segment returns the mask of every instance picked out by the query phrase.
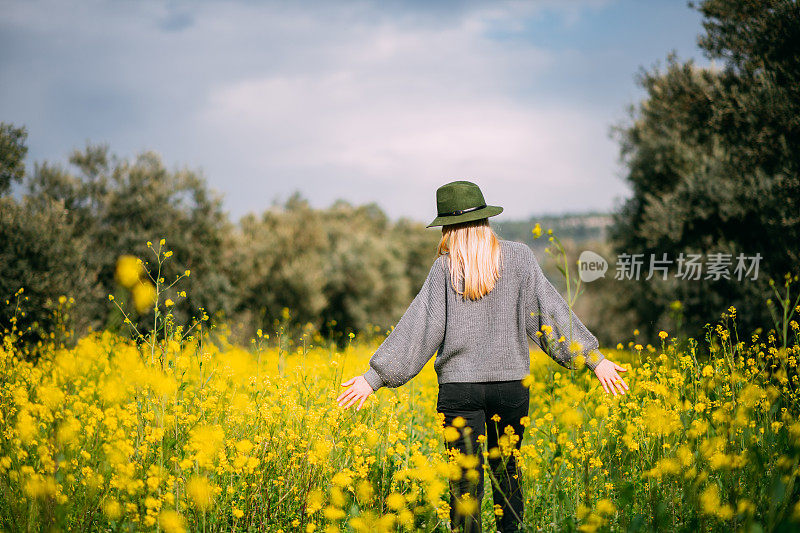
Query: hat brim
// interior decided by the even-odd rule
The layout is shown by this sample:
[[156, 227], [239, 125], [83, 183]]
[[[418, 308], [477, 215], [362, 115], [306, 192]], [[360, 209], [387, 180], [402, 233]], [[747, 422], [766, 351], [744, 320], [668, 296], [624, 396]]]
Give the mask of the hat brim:
[[459, 215], [449, 216], [438, 216], [427, 226], [427, 228], [454, 224], [473, 221], [498, 215], [503, 211], [503, 207], [487, 205], [486, 207]]

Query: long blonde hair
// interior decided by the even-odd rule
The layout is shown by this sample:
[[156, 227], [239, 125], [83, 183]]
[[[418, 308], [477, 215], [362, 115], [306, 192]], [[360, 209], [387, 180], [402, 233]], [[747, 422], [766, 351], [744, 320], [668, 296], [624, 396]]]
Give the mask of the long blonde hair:
[[[500, 275], [502, 257], [499, 239], [489, 225], [488, 218], [443, 226], [441, 239], [438, 248], [438, 255], [448, 254], [452, 286], [465, 299], [478, 300], [491, 291]], [[460, 290], [459, 285], [463, 275], [464, 289]]]

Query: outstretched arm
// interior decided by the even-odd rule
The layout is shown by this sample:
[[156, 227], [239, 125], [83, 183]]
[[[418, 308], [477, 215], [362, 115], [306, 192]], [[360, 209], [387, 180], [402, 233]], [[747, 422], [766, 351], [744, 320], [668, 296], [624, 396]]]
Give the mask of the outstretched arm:
[[528, 335], [536, 341], [544, 351], [560, 365], [571, 369], [575, 368], [575, 357], [582, 356], [587, 367], [594, 371], [606, 393], [625, 394], [629, 388], [617, 371], [627, 372], [627, 369], [608, 359], [600, 352], [597, 339], [585, 326], [572, 311], [567, 303], [544, 275], [532, 251], [530, 250], [530, 273], [525, 284], [527, 309], [526, 328]]
[[401, 386], [418, 374], [439, 348], [444, 340], [445, 326], [445, 264], [446, 256], [440, 256], [433, 265], [424, 284], [396, 326], [378, 348], [369, 361], [370, 368], [363, 375], [374, 391], [383, 386], [394, 388]]
[[446, 257], [440, 256], [434, 263], [422, 287], [396, 326], [378, 348], [369, 361], [369, 368], [363, 375], [355, 376], [341, 385], [350, 387], [336, 399], [339, 405], [346, 408], [360, 399], [358, 410], [368, 396], [384, 386], [394, 388], [401, 386], [418, 374], [440, 347], [444, 339], [445, 325], [445, 290], [446, 278], [445, 263]]
[[596, 338], [578, 318], [558, 292], [545, 276], [532, 251], [530, 251], [529, 273], [525, 286], [527, 297], [527, 308], [526, 329], [529, 336], [534, 339], [547, 354], [560, 365], [571, 369], [575, 368], [575, 358], [582, 355], [588, 368], [594, 370], [604, 357], [598, 349], [599, 344]]

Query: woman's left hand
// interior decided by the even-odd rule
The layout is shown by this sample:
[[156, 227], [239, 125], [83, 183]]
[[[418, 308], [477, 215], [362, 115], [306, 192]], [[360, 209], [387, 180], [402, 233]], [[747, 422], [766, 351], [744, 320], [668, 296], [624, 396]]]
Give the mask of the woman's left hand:
[[597, 377], [606, 391], [606, 393], [613, 393], [615, 397], [618, 394], [617, 389], [622, 394], [626, 394], [626, 391], [630, 389], [618, 373], [618, 371], [627, 372], [627, 369], [605, 357], [595, 368], [594, 371]]
[[341, 384], [343, 386], [351, 386], [336, 399], [340, 407], [348, 408], [354, 403], [360, 400], [357, 410], [359, 410], [368, 396], [374, 393], [373, 389], [362, 375], [358, 375]]

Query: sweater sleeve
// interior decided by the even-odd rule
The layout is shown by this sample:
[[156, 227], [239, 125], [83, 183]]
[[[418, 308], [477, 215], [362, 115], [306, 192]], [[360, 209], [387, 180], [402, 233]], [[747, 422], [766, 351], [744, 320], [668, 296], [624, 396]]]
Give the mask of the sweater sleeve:
[[418, 374], [440, 347], [444, 339], [446, 318], [445, 313], [445, 288], [446, 282], [444, 260], [446, 256], [440, 256], [434, 263], [422, 287], [398, 323], [370, 358], [369, 368], [363, 375], [375, 392], [382, 386], [396, 388], [406, 383]]
[[[596, 338], [577, 317], [568, 304], [545, 276], [532, 251], [528, 248], [530, 254], [529, 261], [530, 271], [524, 285], [527, 296], [527, 308], [526, 329], [529, 336], [556, 362], [564, 368], [575, 369], [574, 358], [582, 354], [587, 367], [593, 370], [605, 356], [598, 350], [599, 344]], [[577, 342], [574, 351], [570, 349], [571, 341]], [[560, 343], [559, 339], [563, 336], [565, 340]]]

